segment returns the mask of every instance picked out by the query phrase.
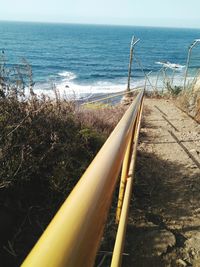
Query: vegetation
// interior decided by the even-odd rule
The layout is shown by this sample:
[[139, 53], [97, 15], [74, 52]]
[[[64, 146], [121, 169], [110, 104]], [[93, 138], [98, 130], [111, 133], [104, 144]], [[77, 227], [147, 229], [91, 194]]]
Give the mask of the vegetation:
[[[124, 112], [124, 108], [120, 106], [112, 107], [108, 105], [96, 104], [81, 106], [74, 101], [67, 101], [61, 98], [55, 88], [55, 96], [53, 100], [43, 95], [39, 97], [35, 94], [31, 68], [24, 59], [20, 65], [12, 69], [7, 67], [5, 57], [0, 60], [0, 233], [1, 237], [0, 244], [0, 255], [2, 266], [18, 266], [30, 250], [44, 230], [64, 200], [73, 188], [108, 136], [121, 117]], [[184, 91], [168, 79], [165, 82], [165, 90], [161, 92], [155, 91], [153, 96], [161, 97], [165, 96], [173, 98], [183, 108], [188, 112], [194, 112], [194, 116], [200, 120], [200, 103], [199, 86], [197, 82], [193, 83]], [[113, 223], [107, 230], [109, 238], [113, 235]]]
[[196, 82], [191, 84], [183, 91], [179, 94], [175, 100], [178, 106], [191, 116], [196, 120], [199, 122], [200, 122], [200, 86], [199, 82], [200, 80], [200, 76], [196, 81]]
[[154, 97], [161, 97], [170, 98], [174, 100], [179, 107], [195, 119], [200, 122], [200, 79], [199, 70], [196, 75], [196, 76], [188, 81], [184, 90], [183, 86], [178, 85], [180, 86], [175, 85], [174, 80], [175, 71], [169, 74], [166, 69], [162, 69], [163, 75], [162, 79], [161, 80], [163, 84], [163, 85], [162, 89], [158, 90], [157, 85], [160, 71], [158, 72], [156, 84], [154, 88], [153, 92], [151, 92], [145, 93], [149, 96]]
[[[120, 118], [123, 112], [123, 108], [117, 108], [106, 106], [103, 108], [84, 108], [77, 106], [75, 102], [71, 102], [59, 99], [59, 93], [55, 91], [55, 99], [53, 100], [44, 96], [38, 97], [34, 94], [31, 68], [25, 63], [23, 66], [23, 73], [21, 67], [13, 70], [9, 69], [4, 62], [1, 64], [0, 79], [0, 198], [0, 233], [1, 237], [0, 246], [0, 255], [2, 266], [18, 266], [34, 244], [66, 197], [72, 189]], [[29, 99], [25, 95], [25, 90], [29, 90], [30, 94]]]

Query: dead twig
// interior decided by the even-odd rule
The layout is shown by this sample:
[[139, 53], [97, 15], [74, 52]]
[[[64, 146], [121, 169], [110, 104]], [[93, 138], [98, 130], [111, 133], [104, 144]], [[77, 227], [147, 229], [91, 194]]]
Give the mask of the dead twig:
[[38, 109], [36, 110], [31, 112], [30, 110], [28, 113], [24, 118], [12, 131], [7, 134], [7, 138], [9, 136], [19, 128], [25, 121], [30, 115], [36, 113], [40, 111], [44, 108], [44, 105], [43, 105]]
[[3, 247], [9, 254], [15, 257], [17, 257], [17, 255], [13, 247], [13, 246], [9, 240], [8, 243], [8, 247], [4, 246]]
[[17, 175], [22, 166], [22, 165], [24, 158], [24, 148], [22, 148], [21, 155], [21, 160], [19, 165], [17, 169], [13, 175], [13, 178]]

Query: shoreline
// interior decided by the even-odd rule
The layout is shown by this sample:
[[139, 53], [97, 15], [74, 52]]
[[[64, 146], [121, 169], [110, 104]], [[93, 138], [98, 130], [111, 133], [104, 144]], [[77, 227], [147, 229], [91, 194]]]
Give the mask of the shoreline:
[[[76, 78], [73, 79], [64, 77], [63, 80], [52, 82], [42, 83], [38, 83], [33, 87], [34, 91], [38, 96], [44, 94], [51, 98], [55, 98], [55, 90], [60, 96], [62, 98], [70, 100], [82, 101], [86, 101], [89, 99], [93, 99], [98, 96], [110, 95], [114, 94], [121, 93], [126, 90], [127, 85], [126, 82], [123, 83], [115, 81], [112, 82], [104, 80], [105, 81], [99, 81], [95, 83], [93, 82], [86, 84], [82, 83], [76, 83]], [[144, 87], [146, 82], [146, 87], [148, 91], [154, 91], [156, 87], [158, 91], [162, 91], [166, 86], [167, 82], [168, 83], [175, 87], [183, 86], [184, 80], [184, 72], [180, 73], [174, 74], [168, 74], [164, 77], [157, 73], [153, 73], [153, 75], [149, 76], [145, 83], [145, 77], [139, 79], [132, 77], [131, 88], [136, 89], [139, 87]], [[191, 75], [187, 77], [187, 82], [192, 82], [196, 80], [194, 79], [200, 80], [196, 73], [196, 75]], [[200, 81], [197, 82], [200, 83]]]

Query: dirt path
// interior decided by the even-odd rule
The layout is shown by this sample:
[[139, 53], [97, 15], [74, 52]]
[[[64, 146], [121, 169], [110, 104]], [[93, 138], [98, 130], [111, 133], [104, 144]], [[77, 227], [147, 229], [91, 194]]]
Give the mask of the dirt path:
[[145, 99], [145, 106], [144, 120], [141, 132], [140, 143], [139, 148], [134, 193], [127, 232], [127, 239], [125, 251], [130, 256], [124, 256], [123, 262], [122, 266], [147, 267], [200, 266], [200, 125], [198, 124], [177, 108], [174, 105], [171, 101], [163, 100]]

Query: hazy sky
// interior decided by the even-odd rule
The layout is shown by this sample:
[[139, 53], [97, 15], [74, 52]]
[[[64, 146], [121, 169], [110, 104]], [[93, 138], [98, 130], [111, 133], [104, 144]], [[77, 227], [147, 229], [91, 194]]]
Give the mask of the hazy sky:
[[135, 25], [162, 26], [179, 27], [195, 27], [200, 28], [200, 0], [0, 0], [0, 20], [38, 21], [55, 22], [89, 23], [108, 24]]

